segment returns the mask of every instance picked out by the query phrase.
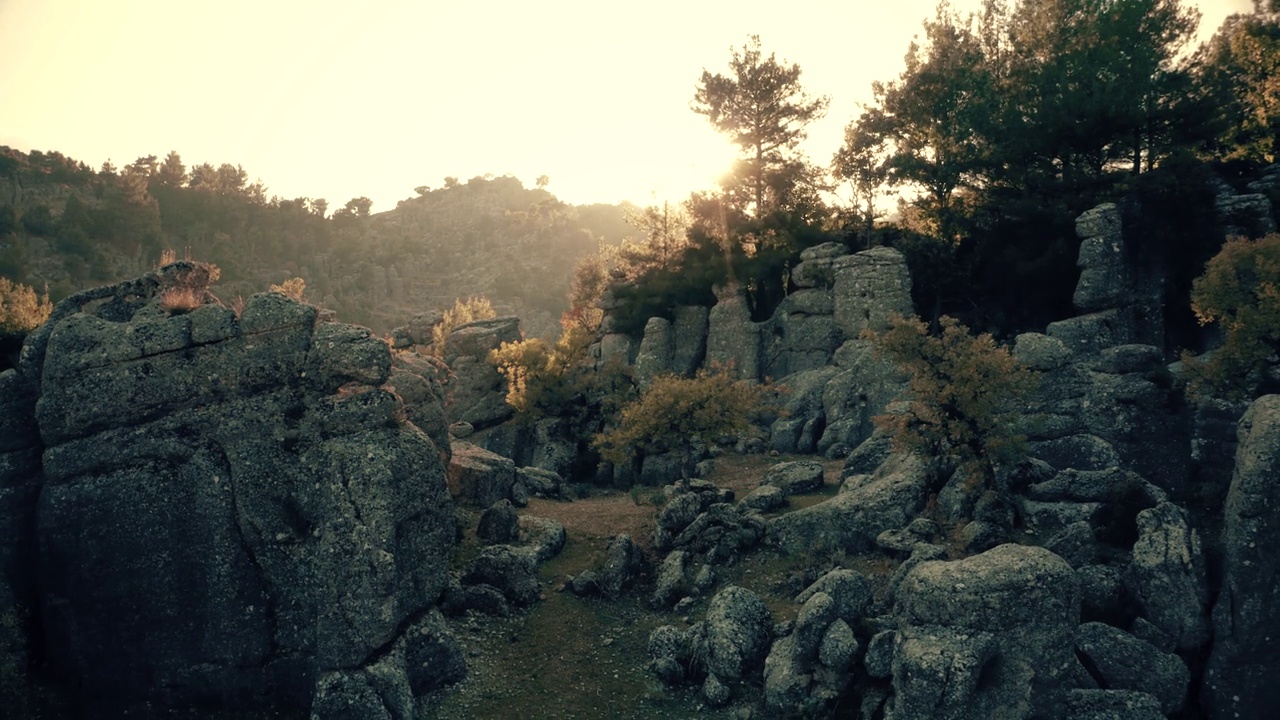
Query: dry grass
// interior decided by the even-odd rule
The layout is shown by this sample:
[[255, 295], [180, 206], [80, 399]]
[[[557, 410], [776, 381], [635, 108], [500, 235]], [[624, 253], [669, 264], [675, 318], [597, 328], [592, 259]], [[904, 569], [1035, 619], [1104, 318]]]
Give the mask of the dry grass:
[[777, 456], [725, 454], [715, 459], [715, 467], [709, 479], [721, 487], [732, 489], [739, 499], [759, 486], [760, 482], [771, 467], [781, 462], [797, 460], [816, 460], [822, 463], [824, 470], [824, 481], [827, 487], [838, 487], [843, 460], [826, 460], [812, 456], [786, 455]]
[[183, 286], [167, 287], [161, 291], [159, 298], [160, 307], [169, 313], [178, 314], [192, 311], [204, 304], [204, 290]]
[[636, 504], [627, 493], [618, 493], [565, 502], [530, 498], [527, 514], [555, 519], [568, 529], [591, 537], [604, 538], [619, 534], [627, 534], [636, 542], [647, 548], [651, 545], [653, 532], [656, 527], [656, 508], [649, 503]]
[[[636, 542], [648, 547], [656, 525], [655, 518], [660, 507], [649, 502], [650, 496], [661, 491], [657, 488], [640, 488], [636, 498], [626, 492], [612, 492], [567, 502], [531, 498], [526, 514], [556, 519], [569, 530], [576, 530], [585, 535], [605, 538], [618, 534], [628, 534]], [[810, 456], [770, 456], [726, 454], [716, 459], [713, 471], [708, 479], [721, 487], [731, 489], [739, 499], [754, 490], [770, 467], [785, 460], [814, 459]], [[826, 489], [813, 497], [813, 503], [827, 499], [838, 485], [843, 460], [822, 460]]]

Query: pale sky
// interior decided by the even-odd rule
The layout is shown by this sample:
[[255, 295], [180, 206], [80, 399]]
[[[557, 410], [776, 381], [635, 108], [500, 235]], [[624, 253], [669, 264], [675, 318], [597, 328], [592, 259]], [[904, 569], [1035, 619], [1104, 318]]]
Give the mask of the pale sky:
[[[843, 128], [870, 99], [870, 82], [896, 78], [909, 43], [937, 0], [899, 0], [893, 4], [852, 0], [793, 0], [784, 4], [774, 0], [659, 0], [626, 4], [604, 0], [367, 0], [363, 2], [310, 0], [0, 0], [0, 145], [61, 152], [96, 168], [108, 159], [120, 167], [141, 156], [177, 150], [188, 166], [202, 162], [239, 164], [273, 196], [325, 198], [333, 208], [360, 194], [372, 198], [374, 212], [391, 209], [420, 185], [440, 187], [445, 176], [516, 175], [530, 188], [539, 175], [549, 175], [551, 191], [569, 203], [681, 200], [692, 190], [709, 188], [733, 158], [733, 149], [688, 107], [702, 69], [726, 73], [730, 50], [759, 33], [765, 50], [802, 67], [802, 82], [813, 93], [832, 97], [828, 117], [811, 127], [806, 153], [824, 166], [841, 143]], [[1250, 0], [1202, 0], [1202, 37], [1208, 37], [1228, 13], [1249, 11]], [[978, 5], [977, 0], [955, 0], [961, 10]]]

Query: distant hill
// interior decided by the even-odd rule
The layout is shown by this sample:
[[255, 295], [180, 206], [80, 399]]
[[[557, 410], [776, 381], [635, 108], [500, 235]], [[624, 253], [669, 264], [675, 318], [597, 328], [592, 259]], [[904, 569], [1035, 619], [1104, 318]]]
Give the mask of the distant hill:
[[553, 334], [577, 260], [603, 243], [615, 244], [631, 233], [621, 205], [572, 206], [541, 188], [527, 188], [515, 177], [477, 177], [462, 183], [450, 177], [438, 190], [422, 187], [392, 210], [370, 215], [368, 199], [356, 198], [331, 213], [325, 200], [267, 198], [261, 184], [249, 184], [244, 169], [227, 164], [186, 167], [175, 152], [162, 160], [150, 155], [120, 169], [108, 166], [98, 170], [55, 152], [23, 152], [0, 146], [0, 275], [40, 288], [48, 287], [55, 300], [83, 288], [132, 277], [152, 267], [166, 247], [221, 266], [223, 273], [217, 291], [224, 301], [257, 292], [294, 275], [306, 279], [308, 299], [336, 311], [342, 320], [363, 323], [383, 333], [425, 310], [450, 306], [455, 298], [485, 294], [501, 312], [521, 315], [530, 334]]

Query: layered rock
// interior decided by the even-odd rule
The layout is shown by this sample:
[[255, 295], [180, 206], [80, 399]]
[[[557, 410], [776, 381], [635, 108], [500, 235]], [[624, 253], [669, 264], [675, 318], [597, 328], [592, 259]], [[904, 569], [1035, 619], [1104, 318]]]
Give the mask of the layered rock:
[[401, 658], [379, 701], [389, 717], [405, 717], [403, 705], [387, 699], [423, 692], [459, 672], [403, 659], [441, 656], [457, 667], [457, 646], [434, 628], [434, 606], [445, 584], [454, 523], [438, 445], [406, 419], [402, 400], [383, 384], [391, 374], [391, 348], [364, 328], [316, 322], [316, 309], [273, 293], [253, 296], [239, 316], [213, 303], [185, 313], [166, 311], [157, 297], [190, 270], [180, 263], [143, 279], [78, 295], [60, 303], [49, 322], [29, 338], [18, 373], [6, 375], [3, 402], [34, 423], [19, 432], [5, 427], [4, 493], [6, 568], [27, 600], [38, 604], [42, 649], [50, 676], [90, 698], [107, 714], [133, 706], [218, 708], [227, 710], [304, 709], [316, 698], [359, 685], [333, 678], [373, 673], [390, 654]]
[[1088, 355], [1109, 347], [1136, 343], [1163, 346], [1163, 314], [1160, 288], [1149, 283], [1136, 283], [1136, 274], [1127, 259], [1120, 210], [1114, 203], [1103, 203], [1076, 218], [1076, 232], [1081, 241], [1077, 264], [1082, 270], [1073, 299], [1075, 306], [1084, 314], [1049, 324], [1044, 334], [1062, 341], [1071, 352]]

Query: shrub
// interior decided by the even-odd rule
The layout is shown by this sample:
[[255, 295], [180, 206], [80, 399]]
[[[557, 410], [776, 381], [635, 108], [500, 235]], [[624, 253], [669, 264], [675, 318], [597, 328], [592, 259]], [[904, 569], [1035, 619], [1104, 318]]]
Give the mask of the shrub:
[[1184, 352], [1182, 358], [1189, 372], [1189, 391], [1193, 396], [1212, 392], [1236, 399], [1256, 394], [1263, 388], [1280, 346], [1280, 234], [1272, 233], [1258, 240], [1232, 239], [1206, 265], [1203, 274], [1194, 280], [1192, 287], [1192, 309], [1201, 325], [1216, 323], [1223, 333], [1223, 345], [1207, 356], [1197, 357]]
[[27, 334], [47, 320], [53, 308], [47, 292], [39, 297], [34, 289], [21, 283], [16, 283], [4, 277], [0, 277], [0, 334]]
[[750, 428], [753, 420], [770, 410], [771, 391], [765, 386], [733, 378], [721, 368], [713, 372], [702, 371], [692, 378], [670, 375], [658, 376], [640, 397], [621, 407], [619, 423], [614, 429], [596, 436], [594, 444], [604, 459], [619, 465], [640, 455], [676, 452], [681, 455], [684, 469], [697, 445], [711, 442], [718, 436], [743, 433]]
[[158, 300], [160, 307], [169, 313], [183, 313], [191, 311], [201, 306], [208, 300], [215, 300], [207, 288], [220, 278], [220, 267], [211, 263], [187, 260], [181, 260], [162, 266], [159, 271], [160, 281]]
[[464, 300], [456, 299], [453, 308], [446, 310], [443, 314], [441, 321], [432, 328], [433, 348], [433, 354], [439, 358], [444, 358], [448, 338], [455, 328], [473, 321], [494, 318], [496, 314], [488, 298], [474, 296]]
[[162, 289], [159, 296], [160, 307], [167, 312], [174, 314], [180, 314], [192, 311], [203, 305], [205, 291], [191, 287], [175, 286]]
[[629, 395], [632, 385], [624, 368], [612, 365], [596, 369], [588, 352], [593, 335], [579, 325], [568, 323], [555, 346], [536, 338], [504, 343], [497, 349], [490, 352], [488, 360], [506, 380], [507, 389], [506, 400], [524, 420], [534, 420], [546, 417], [561, 417], [574, 418], [580, 423], [590, 422], [592, 414], [608, 416], [615, 413]]
[[305, 280], [299, 277], [294, 277], [283, 281], [280, 285], [272, 284], [269, 289], [270, 291], [284, 295], [299, 302], [303, 302], [303, 296], [305, 292], [306, 285]]
[[1014, 401], [1026, 397], [1035, 387], [1036, 376], [1013, 358], [1007, 348], [998, 346], [990, 334], [974, 335], [954, 318], [942, 316], [938, 334], [931, 334], [926, 324], [918, 319], [893, 316], [889, 328], [881, 332], [864, 331], [864, 336], [875, 342], [879, 353], [899, 366], [909, 377], [909, 401], [905, 412], [877, 416], [874, 423], [891, 434], [897, 447], [953, 462], [958, 470], [968, 474], [974, 486], [987, 484], [994, 477], [994, 466], [1014, 461], [1025, 452], [1025, 438], [1017, 432], [1021, 419]]

